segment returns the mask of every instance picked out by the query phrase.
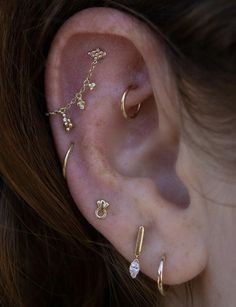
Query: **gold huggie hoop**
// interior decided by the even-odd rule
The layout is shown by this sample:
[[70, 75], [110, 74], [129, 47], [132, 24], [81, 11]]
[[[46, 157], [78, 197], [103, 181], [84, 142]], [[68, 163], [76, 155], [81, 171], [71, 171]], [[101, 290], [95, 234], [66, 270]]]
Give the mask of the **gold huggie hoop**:
[[126, 111], [125, 105], [126, 99], [128, 93], [132, 87], [130, 86], [123, 94], [121, 100], [121, 111], [125, 119], [131, 119], [135, 118], [138, 114], [140, 110], [141, 106], [141, 103], [138, 104], [136, 111], [132, 115], [128, 115]]
[[67, 162], [68, 162], [69, 156], [74, 146], [74, 143], [72, 143], [66, 153], [63, 163], [63, 174], [64, 178], [66, 178], [66, 174]]
[[95, 214], [98, 219], [105, 219], [107, 215], [107, 209], [110, 205], [107, 201], [103, 200], [98, 200], [97, 203], [97, 209], [95, 210]]
[[163, 285], [163, 277], [164, 265], [166, 260], [166, 256], [164, 256], [166, 255], [162, 256], [158, 269], [157, 283], [158, 289], [161, 295], [164, 296], [165, 296], [165, 293]]
[[140, 270], [139, 257], [141, 253], [142, 249], [143, 242], [144, 236], [144, 226], [140, 226], [138, 230], [138, 233], [136, 241], [135, 254], [135, 258], [130, 265], [129, 270], [130, 274], [132, 278], [136, 278]]

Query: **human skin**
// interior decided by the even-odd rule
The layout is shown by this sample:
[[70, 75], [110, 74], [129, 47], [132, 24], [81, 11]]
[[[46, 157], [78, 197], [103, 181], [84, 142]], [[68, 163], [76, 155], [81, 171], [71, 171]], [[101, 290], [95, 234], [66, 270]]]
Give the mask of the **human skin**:
[[[181, 119], [180, 100], [172, 71], [160, 39], [146, 24], [126, 14], [113, 9], [103, 8], [93, 8], [78, 13], [70, 18], [59, 30], [51, 46], [47, 62], [45, 81], [47, 104], [50, 111], [66, 104], [78, 89], [88, 71], [89, 61], [86, 55], [89, 50], [99, 47], [107, 51], [107, 56], [97, 67], [93, 77], [98, 87], [86, 96], [87, 103], [86, 110], [72, 112], [72, 119], [75, 123], [74, 129], [69, 133], [64, 133], [60, 116], [50, 116], [50, 122], [58, 154], [62, 163], [65, 154], [71, 143], [76, 144], [68, 163], [66, 180], [71, 194], [80, 211], [91, 224], [108, 239], [127, 260], [132, 261], [134, 257], [135, 239], [139, 225], [145, 226], [145, 234], [143, 250], [140, 257], [141, 271], [153, 279], [157, 279], [157, 268], [163, 253], [167, 258], [164, 275], [164, 283], [171, 286], [179, 285], [194, 279], [193, 286], [194, 306], [231, 306], [236, 298], [234, 288], [235, 256], [235, 222], [236, 214], [234, 209], [236, 192], [234, 188], [235, 178], [210, 163], [210, 158], [195, 148], [183, 137]], [[142, 108], [138, 117], [127, 122], [121, 115], [119, 102], [123, 93], [131, 84], [135, 87], [127, 96], [127, 110], [141, 103]], [[103, 198], [109, 200], [108, 217], [104, 220], [98, 220], [94, 214], [97, 199]], [[184, 128], [192, 130], [193, 135], [198, 133], [187, 121]], [[183, 305], [176, 301], [175, 307]]]

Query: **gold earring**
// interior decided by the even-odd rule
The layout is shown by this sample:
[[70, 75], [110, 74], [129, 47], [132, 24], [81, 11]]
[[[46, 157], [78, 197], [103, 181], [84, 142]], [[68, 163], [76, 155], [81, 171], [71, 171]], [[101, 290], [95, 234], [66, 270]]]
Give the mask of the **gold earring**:
[[158, 289], [161, 295], [164, 296], [165, 296], [165, 293], [163, 285], [163, 277], [164, 265], [166, 260], [166, 256], [164, 255], [163, 255], [160, 262], [158, 269], [157, 279], [157, 283]]
[[81, 87], [79, 91], [75, 93], [74, 97], [64, 106], [61, 107], [55, 110], [46, 113], [46, 116], [57, 115], [57, 114], [62, 116], [62, 118], [63, 126], [66, 132], [69, 132], [74, 126], [68, 114], [67, 114], [69, 110], [72, 106], [76, 104], [81, 110], [85, 110], [85, 105], [86, 103], [83, 97], [83, 94], [88, 90], [92, 91], [96, 86], [96, 83], [91, 81], [91, 78], [95, 69], [95, 68], [99, 61], [106, 57], [106, 52], [98, 48], [88, 52], [88, 54], [92, 59], [87, 76], [83, 82]]
[[107, 209], [110, 205], [109, 203], [104, 200], [98, 200], [97, 203], [97, 209], [95, 210], [95, 214], [97, 218], [102, 219], [106, 218], [107, 214]]
[[125, 106], [127, 95], [130, 90], [131, 89], [132, 89], [131, 85], [130, 87], [128, 87], [126, 91], [123, 94], [121, 100], [121, 111], [122, 113], [124, 118], [127, 119], [131, 119], [135, 118], [138, 114], [140, 110], [141, 106], [141, 103], [139, 103], [135, 112], [136, 113], [134, 113], [130, 115], [128, 115], [127, 111], [126, 113], [126, 108]]
[[140, 270], [139, 257], [142, 250], [143, 241], [144, 237], [144, 226], [140, 226], [138, 230], [138, 233], [136, 243], [135, 254], [135, 258], [130, 265], [129, 270], [130, 274], [132, 278], [136, 278]]
[[63, 175], [65, 179], [66, 177], [66, 170], [69, 157], [72, 150], [74, 146], [74, 143], [72, 143], [66, 153], [65, 158], [64, 156], [63, 167]]

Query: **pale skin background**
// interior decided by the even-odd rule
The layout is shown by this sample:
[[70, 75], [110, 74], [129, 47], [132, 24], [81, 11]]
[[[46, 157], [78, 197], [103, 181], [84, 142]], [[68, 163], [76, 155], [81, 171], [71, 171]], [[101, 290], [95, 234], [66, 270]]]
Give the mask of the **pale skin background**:
[[[180, 121], [180, 100], [163, 46], [157, 36], [144, 23], [116, 10], [105, 8], [93, 8], [81, 12], [73, 16], [61, 27], [52, 44], [47, 63], [45, 81], [48, 110], [53, 110], [65, 104], [79, 88], [87, 73], [90, 62], [87, 52], [98, 47], [107, 52], [107, 57], [97, 66], [93, 79], [98, 87], [86, 96], [87, 105], [85, 111], [74, 109], [72, 117], [76, 125], [72, 132], [65, 133], [61, 124], [61, 116], [51, 117], [51, 125], [59, 157], [62, 161], [71, 142], [76, 144], [68, 163], [67, 174], [67, 183], [72, 196], [80, 211], [91, 224], [108, 239], [127, 260], [133, 261], [137, 229], [142, 224], [145, 228], [144, 246], [140, 259], [142, 272], [155, 280], [161, 256], [165, 253], [167, 257], [164, 275], [164, 282], [169, 285], [178, 285], [193, 279], [193, 293], [195, 306], [220, 307], [232, 307], [236, 300], [235, 281], [236, 265], [235, 256], [236, 212], [234, 208], [236, 193], [234, 186], [235, 178], [229, 178], [218, 169], [211, 166], [206, 156], [192, 148], [182, 136]], [[128, 122], [122, 116], [120, 110], [120, 99], [123, 93], [130, 85], [136, 86], [127, 97], [127, 109], [142, 103], [141, 111], [137, 118]], [[98, 220], [95, 216], [96, 200], [103, 198], [111, 203], [106, 220]], [[167, 296], [170, 301], [169, 306], [176, 307], [182, 305]]]

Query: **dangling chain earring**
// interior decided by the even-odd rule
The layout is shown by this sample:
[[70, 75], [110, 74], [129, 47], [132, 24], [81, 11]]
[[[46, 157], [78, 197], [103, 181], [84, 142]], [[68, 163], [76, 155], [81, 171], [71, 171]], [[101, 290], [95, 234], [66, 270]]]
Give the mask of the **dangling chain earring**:
[[58, 114], [62, 116], [63, 124], [65, 131], [68, 132], [73, 128], [73, 124], [70, 118], [67, 113], [70, 108], [75, 104], [82, 110], [84, 110], [86, 102], [83, 98], [83, 94], [88, 90], [92, 90], [96, 87], [96, 83], [92, 82], [91, 83], [91, 78], [95, 69], [95, 68], [99, 61], [100, 61], [106, 56], [106, 52], [98, 48], [89, 52], [88, 53], [88, 54], [92, 59], [93, 60], [90, 66], [90, 68], [88, 74], [86, 78], [83, 82], [83, 84], [81, 88], [74, 96], [69, 103], [62, 107], [53, 111], [46, 113], [47, 116], [53, 115], [57, 115]]

